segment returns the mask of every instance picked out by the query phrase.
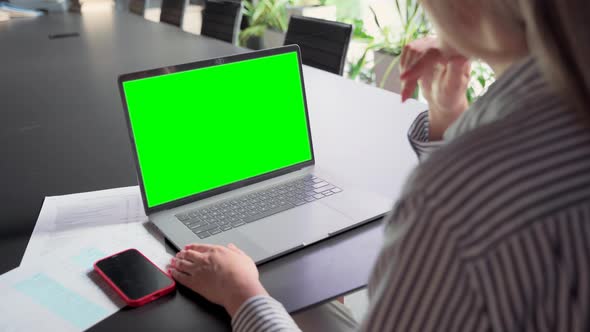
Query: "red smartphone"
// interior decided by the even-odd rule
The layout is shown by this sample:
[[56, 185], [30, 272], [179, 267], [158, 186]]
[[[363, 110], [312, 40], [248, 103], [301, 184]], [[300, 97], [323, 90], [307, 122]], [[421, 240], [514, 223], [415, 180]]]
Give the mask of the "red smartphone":
[[95, 270], [124, 300], [128, 305], [136, 307], [143, 305], [171, 292], [175, 289], [175, 281], [167, 274], [160, 269], [146, 257], [136, 249], [128, 249], [97, 261], [94, 265]]

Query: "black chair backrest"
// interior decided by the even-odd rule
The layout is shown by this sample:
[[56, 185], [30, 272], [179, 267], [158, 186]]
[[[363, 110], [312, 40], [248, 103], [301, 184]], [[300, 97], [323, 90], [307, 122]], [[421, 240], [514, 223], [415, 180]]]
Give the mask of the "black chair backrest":
[[143, 16], [145, 12], [146, 2], [146, 0], [130, 0], [129, 3], [129, 7], [128, 7], [130, 12]]
[[290, 20], [285, 40], [284, 45], [293, 44], [298, 44], [301, 50], [302, 58], [302, 62], [307, 65], [340, 75], [343, 74], [346, 56], [352, 32], [352, 25], [313, 18], [298, 16], [292, 16]]
[[187, 0], [162, 0], [160, 19], [160, 23], [161, 22], [181, 27], [183, 19], [185, 8], [187, 4]]
[[220, 0], [209, 0], [205, 2], [205, 7], [203, 11], [203, 17], [201, 35], [207, 36], [235, 44], [237, 44], [242, 18], [242, 5], [241, 1]]

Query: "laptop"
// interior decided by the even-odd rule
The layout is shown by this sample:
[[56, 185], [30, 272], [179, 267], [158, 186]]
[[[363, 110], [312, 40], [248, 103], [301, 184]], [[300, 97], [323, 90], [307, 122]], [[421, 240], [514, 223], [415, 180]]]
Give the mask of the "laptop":
[[251, 256], [257, 264], [334, 235], [382, 216], [391, 208], [391, 202], [379, 195], [348, 186], [331, 175], [324, 173], [316, 166], [302, 70], [300, 50], [296, 45], [283, 47], [121, 75], [118, 82], [127, 121], [145, 211], [152, 222], [177, 249], [191, 243], [227, 245], [233, 243]]

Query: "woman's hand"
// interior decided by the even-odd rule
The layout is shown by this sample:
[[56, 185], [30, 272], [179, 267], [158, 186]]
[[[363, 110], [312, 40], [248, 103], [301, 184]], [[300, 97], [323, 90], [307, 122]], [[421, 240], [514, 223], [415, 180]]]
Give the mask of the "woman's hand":
[[172, 258], [170, 272], [175, 279], [183, 285], [198, 293], [210, 301], [223, 306], [229, 314], [233, 317], [241, 305], [249, 298], [258, 295], [269, 295], [259, 281], [259, 275], [255, 264], [251, 258], [231, 243], [228, 247], [200, 244], [193, 244], [187, 246], [177, 254], [175, 258]]
[[402, 101], [407, 100], [419, 84], [425, 97], [429, 104], [430, 136], [431, 141], [441, 139], [445, 131], [468, 107], [466, 92], [469, 83], [470, 65], [469, 60], [446, 47], [439, 45], [439, 41], [431, 36], [411, 42], [405, 46], [400, 61], [402, 88]]

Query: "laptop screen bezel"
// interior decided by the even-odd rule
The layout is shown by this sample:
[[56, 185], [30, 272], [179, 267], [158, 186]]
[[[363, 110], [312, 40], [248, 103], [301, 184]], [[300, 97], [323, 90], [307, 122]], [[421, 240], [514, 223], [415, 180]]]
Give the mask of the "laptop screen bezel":
[[[244, 187], [292, 172], [315, 164], [315, 156], [312, 139], [302, 65], [300, 48], [296, 45], [289, 45], [282, 47], [233, 55], [177, 65], [124, 74], [118, 77], [118, 82], [119, 92], [121, 97], [133, 154], [133, 158], [138, 178], [143, 205], [146, 215], [188, 204], [200, 200]], [[296, 52], [297, 54], [302, 93], [309, 142], [309, 146], [311, 154], [311, 159], [306, 161], [226, 185], [151, 207], [149, 207], [145, 189], [131, 122], [123, 85], [125, 82], [157, 76], [232, 63], [270, 56], [282, 54]]]

